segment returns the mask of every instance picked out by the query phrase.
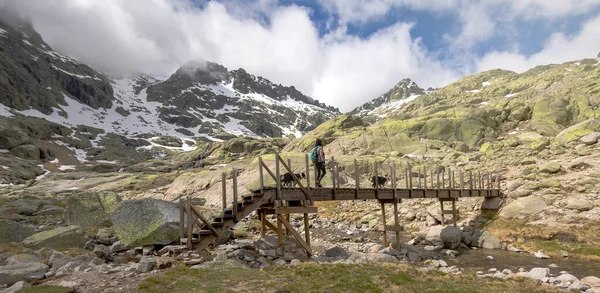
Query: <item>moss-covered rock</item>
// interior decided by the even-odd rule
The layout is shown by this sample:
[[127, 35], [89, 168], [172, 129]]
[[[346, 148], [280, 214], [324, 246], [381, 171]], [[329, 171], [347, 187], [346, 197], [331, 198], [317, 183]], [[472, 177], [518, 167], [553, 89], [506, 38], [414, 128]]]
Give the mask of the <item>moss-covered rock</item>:
[[19, 223], [9, 220], [0, 219], [0, 243], [20, 242], [33, 234], [33, 229], [22, 225]]
[[148, 199], [124, 201], [114, 210], [108, 215], [113, 224], [114, 231], [123, 245], [130, 246], [139, 246], [155, 244], [162, 245], [166, 245], [174, 242], [179, 239], [179, 208], [175, 203], [149, 198]]
[[81, 193], [72, 195], [68, 200], [63, 216], [64, 220], [70, 225], [77, 225], [84, 228], [93, 227], [108, 227], [112, 225], [108, 215], [122, 200], [120, 196], [113, 192], [102, 192], [98, 193]]
[[556, 135], [556, 141], [562, 143], [566, 143], [572, 141], [578, 140], [582, 137], [594, 132], [600, 131], [600, 119], [590, 119], [574, 125], [563, 130]]
[[30, 236], [23, 240], [24, 245], [30, 248], [37, 249], [44, 247], [59, 250], [63, 250], [69, 248], [82, 248], [83, 246], [89, 239], [79, 226], [68, 226], [66, 227], [62, 227], [46, 231], [40, 232]]
[[584, 211], [588, 211], [594, 208], [594, 203], [582, 197], [575, 197], [567, 200], [567, 203], [566, 208], [576, 210], [581, 212]]
[[485, 143], [481, 146], [480, 151], [482, 153], [487, 154], [491, 154], [493, 152], [493, 148], [491, 143]]
[[527, 196], [515, 200], [503, 207], [500, 213], [500, 217], [510, 218], [527, 217], [538, 214], [547, 207], [547, 203], [541, 198], [533, 196]]
[[540, 171], [540, 172], [552, 174], [560, 172], [562, 169], [562, 167], [560, 163], [556, 162], [548, 162], [539, 167]]

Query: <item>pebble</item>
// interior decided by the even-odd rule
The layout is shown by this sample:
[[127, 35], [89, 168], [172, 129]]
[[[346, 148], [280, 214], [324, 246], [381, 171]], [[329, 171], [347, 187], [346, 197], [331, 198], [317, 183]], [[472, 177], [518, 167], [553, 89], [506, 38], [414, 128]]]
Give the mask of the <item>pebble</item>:
[[536, 257], [542, 259], [547, 259], [551, 258], [547, 255], [541, 250], [537, 251], [534, 255]]
[[548, 267], [555, 268], [557, 268], [559, 266], [553, 263], [549, 265], [548, 266]]
[[486, 258], [490, 260], [494, 260], [494, 257], [492, 256], [487, 256]]

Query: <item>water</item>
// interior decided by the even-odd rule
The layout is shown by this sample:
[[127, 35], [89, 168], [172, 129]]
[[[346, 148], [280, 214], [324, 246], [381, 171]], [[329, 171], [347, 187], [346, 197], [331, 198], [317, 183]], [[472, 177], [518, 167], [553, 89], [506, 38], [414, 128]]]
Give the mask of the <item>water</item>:
[[[499, 270], [508, 269], [515, 273], [519, 271], [519, 268], [523, 268], [528, 271], [535, 267], [539, 267], [550, 268], [551, 274], [558, 275], [560, 271], [565, 271], [579, 278], [590, 276], [600, 276], [600, 263], [593, 261], [580, 260], [569, 258], [560, 258], [556, 257], [548, 259], [539, 259], [530, 254], [524, 253], [519, 253], [502, 250], [494, 250], [481, 249], [475, 250], [461, 251], [461, 254], [454, 259], [446, 259], [449, 266], [455, 265], [465, 270], [465, 273], [473, 273], [480, 271], [487, 273], [488, 269], [495, 268]], [[558, 267], [553, 268], [548, 266], [555, 263]], [[487, 256], [493, 256], [493, 260], [487, 258]]]

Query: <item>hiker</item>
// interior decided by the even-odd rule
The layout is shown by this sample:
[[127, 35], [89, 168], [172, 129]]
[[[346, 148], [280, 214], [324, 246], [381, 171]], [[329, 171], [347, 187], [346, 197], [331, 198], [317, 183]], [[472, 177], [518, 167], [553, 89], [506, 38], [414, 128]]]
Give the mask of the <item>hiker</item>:
[[315, 183], [316, 187], [323, 187], [320, 183], [322, 179], [325, 175], [326, 174], [325, 163], [325, 156], [321, 139], [317, 139], [312, 153], [311, 154], [311, 159], [316, 168], [317, 174], [315, 179]]

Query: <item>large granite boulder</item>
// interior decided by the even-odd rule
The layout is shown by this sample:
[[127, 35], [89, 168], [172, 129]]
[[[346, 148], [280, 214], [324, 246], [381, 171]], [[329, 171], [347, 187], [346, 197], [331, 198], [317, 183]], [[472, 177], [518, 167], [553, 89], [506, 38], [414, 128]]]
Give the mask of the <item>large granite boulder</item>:
[[0, 243], [20, 242], [34, 233], [33, 229], [22, 225], [19, 223], [10, 220], [6, 220], [0, 219]]
[[89, 239], [88, 238], [79, 226], [67, 226], [41, 232], [30, 236], [23, 240], [23, 244], [28, 247], [36, 249], [39, 249], [43, 247], [61, 250], [68, 248], [82, 248]]
[[64, 220], [70, 225], [77, 225], [84, 228], [91, 227], [106, 227], [111, 226], [111, 222], [108, 216], [108, 213], [116, 208], [116, 207], [122, 200], [118, 194], [111, 192], [101, 192], [99, 193], [83, 193], [74, 195], [70, 197], [66, 206], [63, 216]]
[[437, 246], [443, 246], [449, 249], [455, 249], [459, 247], [462, 239], [462, 232], [459, 228], [452, 226], [444, 226], [439, 225], [430, 227], [426, 236], [426, 240], [432, 245]]
[[0, 266], [0, 285], [10, 285], [20, 281], [26, 281], [39, 280], [44, 278], [44, 274], [48, 271], [49, 267], [47, 265], [37, 262], [33, 262], [31, 263], [25, 263], [2, 266]]
[[500, 249], [501, 245], [498, 239], [488, 231], [483, 230], [475, 229], [471, 238], [471, 246], [488, 249]]
[[533, 196], [529, 196], [525, 197], [519, 198], [511, 202], [503, 207], [500, 212], [500, 216], [505, 218], [509, 218], [526, 217], [538, 214], [547, 207], [547, 204], [542, 198]]
[[179, 209], [177, 204], [170, 202], [148, 198], [147, 199], [124, 201], [113, 211], [108, 215], [113, 224], [113, 228], [121, 243], [127, 246], [138, 246], [158, 244], [159, 245], [166, 245], [174, 242], [179, 239]]

